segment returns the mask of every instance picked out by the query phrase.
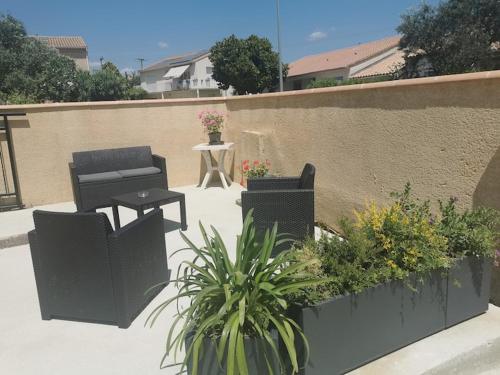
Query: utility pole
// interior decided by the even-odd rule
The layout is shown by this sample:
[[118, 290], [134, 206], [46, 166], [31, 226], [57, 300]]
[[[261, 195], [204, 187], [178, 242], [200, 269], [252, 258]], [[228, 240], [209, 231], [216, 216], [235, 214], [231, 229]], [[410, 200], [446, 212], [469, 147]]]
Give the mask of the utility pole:
[[280, 92], [283, 92], [283, 74], [282, 59], [281, 42], [280, 21], [280, 0], [276, 0], [277, 23], [278, 47], [278, 51], [279, 77], [279, 84]]
[[137, 59], [140, 63], [140, 69], [143, 70], [143, 62], [146, 60], [143, 58], [137, 58], [136, 61]]

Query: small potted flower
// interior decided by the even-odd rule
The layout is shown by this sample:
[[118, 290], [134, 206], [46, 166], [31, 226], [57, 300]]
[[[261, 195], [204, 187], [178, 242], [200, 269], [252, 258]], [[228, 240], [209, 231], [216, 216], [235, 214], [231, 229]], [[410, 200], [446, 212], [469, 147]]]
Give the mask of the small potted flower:
[[205, 131], [209, 134], [209, 144], [212, 145], [222, 144], [221, 137], [221, 130], [223, 129], [225, 117], [224, 114], [219, 112], [215, 110], [207, 110], [200, 112], [198, 116], [201, 121]]
[[[267, 158], [264, 162], [258, 160], [254, 160], [252, 165], [249, 160], [244, 160], [242, 163], [242, 174], [246, 179], [253, 178], [261, 178], [269, 175], [270, 166], [272, 166]], [[246, 185], [245, 179], [241, 185]]]

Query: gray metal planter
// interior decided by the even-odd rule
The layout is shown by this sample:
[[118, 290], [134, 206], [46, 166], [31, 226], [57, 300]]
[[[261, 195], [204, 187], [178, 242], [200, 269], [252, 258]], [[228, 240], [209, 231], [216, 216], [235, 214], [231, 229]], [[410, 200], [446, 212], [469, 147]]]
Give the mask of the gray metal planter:
[[446, 328], [483, 313], [487, 311], [489, 302], [493, 260], [489, 258], [469, 256], [458, 261], [456, 265], [449, 271], [448, 282]]
[[[303, 308], [299, 314], [299, 321], [310, 344], [310, 358], [303, 371], [304, 375], [331, 375], [344, 373], [443, 329], [445, 325], [446, 295], [447, 277], [440, 271], [436, 271], [424, 278], [423, 283], [417, 283], [417, 292], [412, 291], [404, 282], [394, 281], [368, 289], [356, 295], [338, 296], [315, 307]], [[415, 285], [415, 276], [410, 279], [411, 285]]]
[[[251, 375], [264, 375], [268, 374], [268, 370], [265, 358], [264, 351], [265, 349], [274, 374], [280, 374], [279, 369], [279, 361], [274, 355], [272, 351], [267, 345], [263, 345], [263, 341], [255, 338], [245, 338], [245, 347], [246, 357], [249, 373]], [[226, 375], [226, 368], [219, 365], [217, 358], [215, 343], [208, 339], [205, 339], [203, 346], [203, 356], [199, 359], [198, 370], [198, 375]], [[276, 332], [271, 332], [277, 348], [278, 348], [278, 336]], [[192, 375], [192, 360], [188, 364], [188, 374]], [[186, 341], [186, 348], [189, 345], [190, 339], [189, 337]]]

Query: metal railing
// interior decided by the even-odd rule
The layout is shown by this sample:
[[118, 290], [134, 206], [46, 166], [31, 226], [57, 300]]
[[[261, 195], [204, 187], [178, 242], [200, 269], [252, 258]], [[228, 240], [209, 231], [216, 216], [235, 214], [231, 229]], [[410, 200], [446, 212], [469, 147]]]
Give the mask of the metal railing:
[[[0, 184], [4, 185], [0, 192], [0, 210], [14, 209], [23, 207], [20, 192], [18, 176], [17, 171], [11, 130], [8, 119], [9, 117], [26, 116], [26, 113], [0, 113], [0, 117], [3, 121], [0, 124], [0, 134], [5, 134], [5, 137], [7, 145], [8, 159], [7, 159], [4, 148], [0, 145], [0, 171], [1, 175]], [[10, 185], [9, 180], [12, 179], [13, 186]], [[8, 172], [10, 168], [10, 177]]]

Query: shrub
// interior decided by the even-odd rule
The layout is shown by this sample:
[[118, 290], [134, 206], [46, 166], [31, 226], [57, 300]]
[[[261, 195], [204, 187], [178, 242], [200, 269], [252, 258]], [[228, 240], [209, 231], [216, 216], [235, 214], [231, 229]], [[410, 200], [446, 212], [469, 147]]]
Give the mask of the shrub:
[[388, 75], [375, 76], [371, 77], [359, 78], [350, 78], [346, 80], [338, 80], [335, 78], [327, 78], [315, 80], [309, 83], [307, 87], [308, 89], [329, 87], [351, 85], [369, 83], [382, 82], [397, 79], [397, 72], [395, 71]]
[[457, 198], [451, 198], [445, 203], [439, 202], [441, 217], [438, 227], [439, 232], [448, 239], [448, 249], [450, 256], [459, 258], [470, 255], [479, 256], [494, 257], [499, 235], [497, 228], [500, 224], [500, 216], [497, 210], [489, 208], [481, 207], [474, 210], [466, 210], [460, 214], [456, 209]]
[[448, 240], [439, 230], [437, 222], [430, 212], [429, 203], [412, 199], [410, 186], [408, 183], [401, 194], [393, 194], [397, 201], [387, 207], [379, 207], [372, 201], [362, 212], [355, 212], [356, 220], [342, 219], [340, 225], [343, 237], [323, 235], [317, 242], [309, 240], [294, 250], [296, 261], [300, 262], [305, 259], [317, 259], [316, 263], [310, 264], [306, 270], [328, 280], [324, 285], [310, 287], [307, 291], [308, 295], [300, 294], [293, 297], [305, 305], [315, 304], [329, 297], [351, 293], [358, 293], [367, 288], [392, 280], [404, 280], [410, 288], [416, 287], [407, 283], [409, 274], [423, 275], [435, 269], [444, 269], [450, 267], [451, 263], [448, 253]]

